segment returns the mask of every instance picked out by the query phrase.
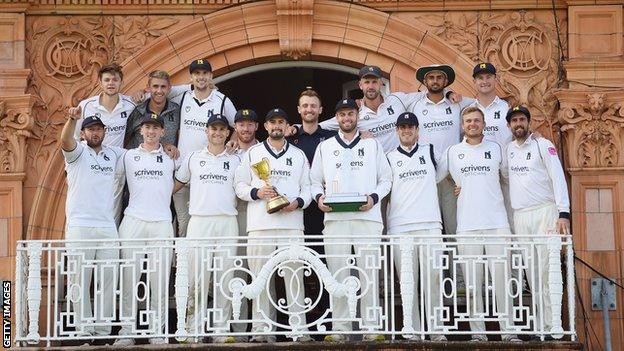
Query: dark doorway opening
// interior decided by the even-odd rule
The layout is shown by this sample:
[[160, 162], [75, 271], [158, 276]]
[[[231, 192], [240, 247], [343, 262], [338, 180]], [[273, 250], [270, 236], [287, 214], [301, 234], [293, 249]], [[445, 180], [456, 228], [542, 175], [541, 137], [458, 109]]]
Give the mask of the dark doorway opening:
[[[322, 100], [323, 112], [320, 117], [321, 121], [333, 117], [333, 109], [336, 103], [345, 96], [353, 98], [362, 98], [360, 89], [352, 89], [354, 83], [348, 86], [348, 83], [357, 81], [358, 75], [330, 69], [302, 67], [294, 67], [290, 68], [274, 68], [246, 74], [217, 83], [219, 90], [231, 98], [237, 109], [249, 108], [255, 110], [262, 122], [268, 110], [279, 107], [287, 112], [291, 123], [302, 123], [297, 111], [298, 97], [306, 87], [312, 87], [320, 96]], [[266, 137], [266, 133], [261, 122], [257, 138], [263, 141]]]

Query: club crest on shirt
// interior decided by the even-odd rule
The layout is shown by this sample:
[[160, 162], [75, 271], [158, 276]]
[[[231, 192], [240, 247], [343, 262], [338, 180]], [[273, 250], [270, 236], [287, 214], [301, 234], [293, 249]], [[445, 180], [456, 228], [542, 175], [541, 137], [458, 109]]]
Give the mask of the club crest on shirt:
[[420, 156], [419, 159], [420, 164], [426, 164], [426, 162], [424, 156]]
[[292, 166], [292, 158], [287, 158], [286, 161], [286, 165], [288, 166]]
[[199, 167], [204, 167], [206, 163], [206, 161], [202, 161], [204, 160], [200, 161], [199, 165], [201, 166]]
[[109, 161], [110, 161], [110, 158], [105, 154], [103, 154], [103, 156], [104, 160]]
[[388, 114], [390, 115], [394, 114], [394, 110], [393, 110], [392, 106], [389, 106], [387, 109]]
[[398, 160], [397, 162], [397, 166], [400, 167], [402, 167], [403, 163], [401, 160]]
[[223, 164], [223, 169], [225, 170], [229, 170], [230, 168], [230, 166], [229, 161], [224, 161]]
[[528, 152], [526, 156], [526, 160], [530, 160], [531, 158], [531, 152]]
[[462, 153], [457, 155], [459, 156], [458, 157], [460, 160], [464, 158], [465, 155]]
[[127, 113], [128, 112], [125, 111], [121, 112], [121, 118], [125, 118], [123, 119], [127, 118]]
[[485, 151], [484, 155], [485, 159], [491, 159], [491, 151]]
[[364, 153], [364, 148], [360, 148], [359, 150], [358, 148], [358, 155], [359, 157], [363, 157], [365, 156]]
[[496, 111], [494, 114], [494, 119], [500, 119], [500, 111]]
[[141, 156], [138, 155], [134, 156], [134, 161], [138, 162], [139, 160], [140, 162], [140, 157]]
[[446, 110], [446, 114], [452, 114], [452, 110], [451, 107], [447, 107]]
[[190, 106], [185, 106], [185, 112], [188, 113], [190, 112], [191, 108]]
[[157, 163], [163, 163], [163, 156], [161, 155], [157, 155], [156, 159]]

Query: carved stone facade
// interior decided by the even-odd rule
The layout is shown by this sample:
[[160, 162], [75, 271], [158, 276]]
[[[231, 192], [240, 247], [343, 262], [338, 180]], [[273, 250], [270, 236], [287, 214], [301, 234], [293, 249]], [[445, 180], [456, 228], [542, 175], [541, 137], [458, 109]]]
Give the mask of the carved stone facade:
[[[532, 1], [392, 0], [331, 1], [327, 0], [286, 0], [248, 1], [174, 0], [165, 3], [152, 0], [112, 0], [107, 2], [80, 0], [0, 0], [0, 188], [12, 205], [0, 217], [12, 219], [6, 229], [0, 224], [0, 235], [8, 233], [9, 251], [3, 256], [0, 249], [0, 265], [10, 267], [15, 239], [63, 238], [65, 178], [57, 140], [68, 108], [96, 92], [95, 82], [98, 68], [113, 60], [124, 66], [126, 92], [144, 87], [146, 73], [157, 68], [169, 70], [175, 82], [184, 82], [187, 63], [196, 57], [208, 57], [218, 76], [260, 63], [300, 60], [337, 63], [356, 68], [365, 64], [376, 64], [389, 75], [392, 90], [413, 91], [419, 87], [413, 77], [417, 67], [433, 63], [452, 63], [458, 75], [453, 89], [469, 96], [475, 95], [470, 69], [478, 61], [492, 61], [499, 69], [499, 95], [530, 107], [533, 114], [532, 126], [561, 147], [571, 183], [574, 233], [582, 255], [595, 262], [604, 262], [587, 237], [587, 233], [605, 233], [609, 260], [624, 262], [624, 229], [624, 145], [622, 131], [624, 116], [620, 102], [624, 100], [624, 69], [622, 5], [576, 6], [577, 1], [539, 2]], [[600, 265], [611, 276], [621, 279], [624, 265]], [[618, 321], [612, 334], [620, 339], [623, 326]], [[613, 222], [595, 220], [606, 213], [611, 214]], [[589, 273], [581, 270], [581, 284], [587, 284]], [[10, 269], [0, 269], [2, 277], [13, 275]], [[591, 205], [604, 195], [603, 207]], [[624, 321], [624, 315], [618, 311], [617, 320]]]

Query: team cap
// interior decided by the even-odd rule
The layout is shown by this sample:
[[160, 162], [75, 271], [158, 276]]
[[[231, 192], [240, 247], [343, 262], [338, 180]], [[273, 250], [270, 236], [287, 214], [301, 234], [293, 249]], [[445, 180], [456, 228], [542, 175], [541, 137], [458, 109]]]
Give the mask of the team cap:
[[359, 77], [362, 78], [366, 76], [373, 76], [377, 78], [381, 78], [382, 77], [382, 73], [381, 69], [377, 66], [365, 66], [360, 69], [359, 73]]
[[399, 115], [396, 122], [396, 126], [403, 125], [412, 125], [418, 127], [419, 125], [418, 119], [416, 115], [410, 112], [404, 112]]
[[353, 99], [344, 99], [339, 101], [338, 102], [335, 107], [334, 111], [337, 112], [342, 109], [346, 108], [358, 110], [358, 107], [356, 103]]
[[265, 121], [268, 121], [273, 118], [277, 117], [281, 117], [287, 121], [288, 121], [288, 117], [286, 113], [283, 109], [279, 108], [276, 108], [269, 110], [265, 117]]
[[212, 68], [208, 60], [204, 59], [198, 59], [193, 61], [192, 61], [189, 67], [189, 72], [192, 73], [196, 70], [201, 69], [208, 70], [206, 71], [212, 72]]
[[92, 125], [94, 125], [98, 124], [104, 127], [105, 127], [105, 125], [99, 117], [95, 115], [87, 117], [83, 120], [81, 127], [81, 131], [82, 130]]
[[416, 79], [422, 83], [424, 83], [424, 80], [427, 74], [434, 71], [440, 71], [446, 75], [447, 79], [447, 86], [451, 85], [454, 81], [455, 77], [455, 73], [452, 67], [448, 65], [444, 65], [436, 64], [437, 65], [432, 65], [421, 67], [417, 70], [416, 75]]
[[508, 123], [510, 122], [511, 118], [514, 114], [519, 113], [524, 114], [530, 122], [531, 116], [530, 112], [526, 107], [522, 106], [516, 106], [510, 109], [509, 109], [506, 115], [506, 119]]
[[214, 114], [210, 116], [207, 121], [206, 126], [210, 126], [211, 125], [220, 123], [226, 125], [224, 126], [228, 126], [228, 122], [226, 118], [223, 115], [219, 114]]
[[237, 111], [234, 118], [234, 122], [237, 122], [243, 120], [247, 120], [255, 122], [258, 122], [258, 117], [255, 111], [250, 109], [242, 109]]
[[480, 63], [476, 65], [473, 69], [473, 75], [472, 73], [473, 79], [477, 74], [485, 72], [486, 73], [490, 73], [496, 75], [496, 69], [494, 65], [488, 62], [486, 63]]
[[147, 124], [145, 123], [150, 123], [158, 125], [163, 128], [164, 128], [164, 119], [159, 115], [155, 113], [151, 113], [143, 116], [140, 122], [140, 125]]

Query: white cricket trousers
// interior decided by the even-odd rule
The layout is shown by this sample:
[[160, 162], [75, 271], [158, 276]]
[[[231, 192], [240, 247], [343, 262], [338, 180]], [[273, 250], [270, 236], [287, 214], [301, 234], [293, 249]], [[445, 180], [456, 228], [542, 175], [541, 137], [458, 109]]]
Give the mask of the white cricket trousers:
[[[72, 301], [75, 317], [76, 331], [82, 330], [85, 334], [98, 335], [110, 335], [112, 323], [116, 320], [114, 308], [115, 304], [115, 292], [117, 284], [119, 250], [117, 242], [99, 242], [87, 243], [67, 242], [68, 262], [67, 266], [68, 272], [67, 301]], [[117, 228], [67, 227], [65, 235], [65, 239], [69, 241], [73, 240], [104, 239], [118, 239]], [[98, 325], [94, 327], [82, 327], [83, 321], [89, 320], [88, 324], [92, 323], [93, 318]], [[94, 273], [97, 280], [94, 285], [93, 295], [90, 290], [91, 280]], [[94, 301], [92, 310], [91, 299], [92, 295]], [[78, 290], [72, 288], [75, 283]]]
[[[233, 267], [236, 254], [236, 239], [218, 239], [226, 237], [237, 237], [239, 233], [236, 216], [224, 215], [216, 215], [212, 216], [191, 216], [188, 226], [187, 239], [217, 239], [210, 241], [197, 241], [198, 247], [191, 248], [189, 255], [189, 290], [187, 306], [187, 330], [193, 334], [197, 333], [202, 334], [207, 332], [209, 327], [211, 331], [225, 332], [229, 331], [229, 324], [232, 314], [231, 301], [228, 297], [230, 281], [233, 277], [232, 272], [227, 272]], [[208, 294], [211, 289], [213, 293], [213, 302], [212, 309], [208, 309]], [[212, 315], [212, 324], [209, 323]]]
[[[441, 308], [440, 301], [440, 275], [443, 271], [434, 267], [442, 254], [443, 245], [441, 235], [441, 229], [425, 229], [402, 233], [400, 238], [393, 238], [393, 258], [396, 270], [399, 276], [404, 318], [411, 314], [412, 328], [417, 331], [423, 331], [424, 326], [422, 322], [426, 322], [429, 330], [441, 330], [443, 323], [441, 317], [433, 314], [436, 308]], [[423, 317], [420, 313], [420, 306], [426, 306]], [[405, 307], [411, 303], [412, 309], [406, 312]], [[419, 285], [421, 275], [423, 279]]]
[[[247, 249], [249, 267], [255, 279], [263, 267], [272, 256], [274, 251], [293, 245], [304, 245], [303, 230], [282, 229], [270, 230], [250, 231]], [[302, 267], [301, 263], [286, 263], [283, 276], [287, 301], [288, 316], [295, 316], [289, 319], [289, 323], [297, 323], [291, 326], [299, 330], [307, 330], [307, 327], [300, 327], [307, 324], [304, 311], [305, 303], [305, 296]], [[269, 282], [269, 293], [264, 288], [257, 299], [252, 300], [252, 333], [257, 333], [275, 330], [275, 325], [261, 321], [266, 320], [275, 321], [277, 300], [274, 296], [274, 279]], [[270, 302], [268, 293], [272, 294]]]
[[443, 220], [444, 228], [446, 234], [455, 234], [457, 227], [457, 196], [453, 195], [455, 185], [453, 181], [449, 176], [440, 181], [437, 185], [440, 208]]
[[[532, 234], [539, 235], [556, 234], [556, 225], [559, 215], [557, 207], [554, 203], [551, 203], [520, 210], [514, 211], [514, 215], [515, 233], [522, 235]], [[535, 295], [537, 291], [541, 292], [541, 298], [543, 302], [543, 316], [544, 320], [543, 327], [544, 331], [550, 331], [553, 321], [551, 296], [550, 296], [549, 254], [547, 244], [544, 239], [540, 240], [544, 240], [543, 244], [532, 245], [533, 267], [536, 277], [541, 274], [542, 280], [541, 288], [537, 288], [532, 280], [529, 272], [526, 272], [530, 288]], [[559, 287], [559, 291], [563, 292], [561, 272], [560, 269], [555, 280]], [[536, 242], [540, 239], [522, 238], [521, 240], [526, 240]], [[559, 310], [556, 317], [560, 323], [561, 316], [561, 310]], [[539, 312], [536, 311], [537, 320], [540, 321]], [[531, 250], [531, 246], [526, 245], [527, 250]], [[537, 328], [541, 328], [538, 322]], [[528, 259], [524, 256], [526, 263]], [[529, 251], [522, 251], [526, 254]], [[540, 298], [539, 294], [535, 299]]]
[[[145, 288], [149, 287], [149, 300], [142, 313], [147, 313], [150, 333], [159, 334], [163, 332], [167, 321], [166, 307], [168, 307], [169, 278], [173, 251], [171, 247], [171, 242], [167, 243], [166, 239], [173, 239], [173, 224], [169, 221], [145, 221], [130, 215], [125, 215], [119, 228], [120, 239], [144, 239], [146, 241], [122, 242], [121, 249], [121, 255], [123, 262], [120, 268], [121, 293], [120, 320], [123, 324], [118, 335], [133, 335], [139, 332], [136, 328], [137, 313], [139, 301], [134, 297], [139, 296], [140, 277], [145, 272], [147, 280]], [[146, 323], [140, 318], [139, 327]]]
[[[340, 284], [352, 273], [347, 261], [352, 257], [351, 250], [353, 246], [356, 259], [356, 266], [367, 274], [371, 280], [367, 281], [360, 275], [362, 287], [359, 293], [366, 292], [360, 299], [360, 315], [362, 328], [366, 330], [378, 330], [381, 326], [381, 317], [379, 313], [380, 306], [379, 301], [379, 282], [378, 275], [381, 268], [380, 263], [382, 223], [364, 220], [347, 220], [333, 221], [325, 221], [325, 227], [323, 231], [325, 252], [329, 270]], [[349, 315], [349, 308], [346, 296], [338, 298], [330, 296], [330, 304], [332, 311], [332, 331], [353, 331], [352, 321]]]
[[[482, 241], [474, 238], [468, 239], [457, 238], [457, 243], [459, 258], [469, 262], [461, 264], [466, 288], [466, 304], [467, 312], [470, 318], [479, 319], [484, 312], [483, 292], [484, 276], [483, 265], [478, 263], [481, 256], [494, 256], [487, 259], [487, 266], [489, 270], [489, 279], [487, 283], [488, 287], [494, 286], [495, 299], [490, 292], [492, 288], [487, 288], [488, 301], [496, 301], [494, 316], [499, 316], [500, 331], [505, 331], [513, 327], [512, 298], [507, 296], [505, 287], [507, 280], [505, 273], [509, 271], [509, 258], [505, 256], [505, 244], [509, 245], [505, 238], [499, 237], [512, 234], [508, 228], [498, 228], [500, 229], [478, 230], [459, 232], [458, 235], [482, 235], [487, 236]], [[470, 322], [471, 330], [477, 332], [485, 331], [485, 322], [476, 320]], [[495, 244], [483, 244], [486, 240]], [[477, 263], [471, 265], [471, 262]]]
[[188, 224], [190, 219], [189, 209], [190, 191], [190, 186], [187, 184], [178, 191], [172, 195], [173, 198], [174, 206], [176, 213], [178, 233], [178, 237], [186, 237]]

